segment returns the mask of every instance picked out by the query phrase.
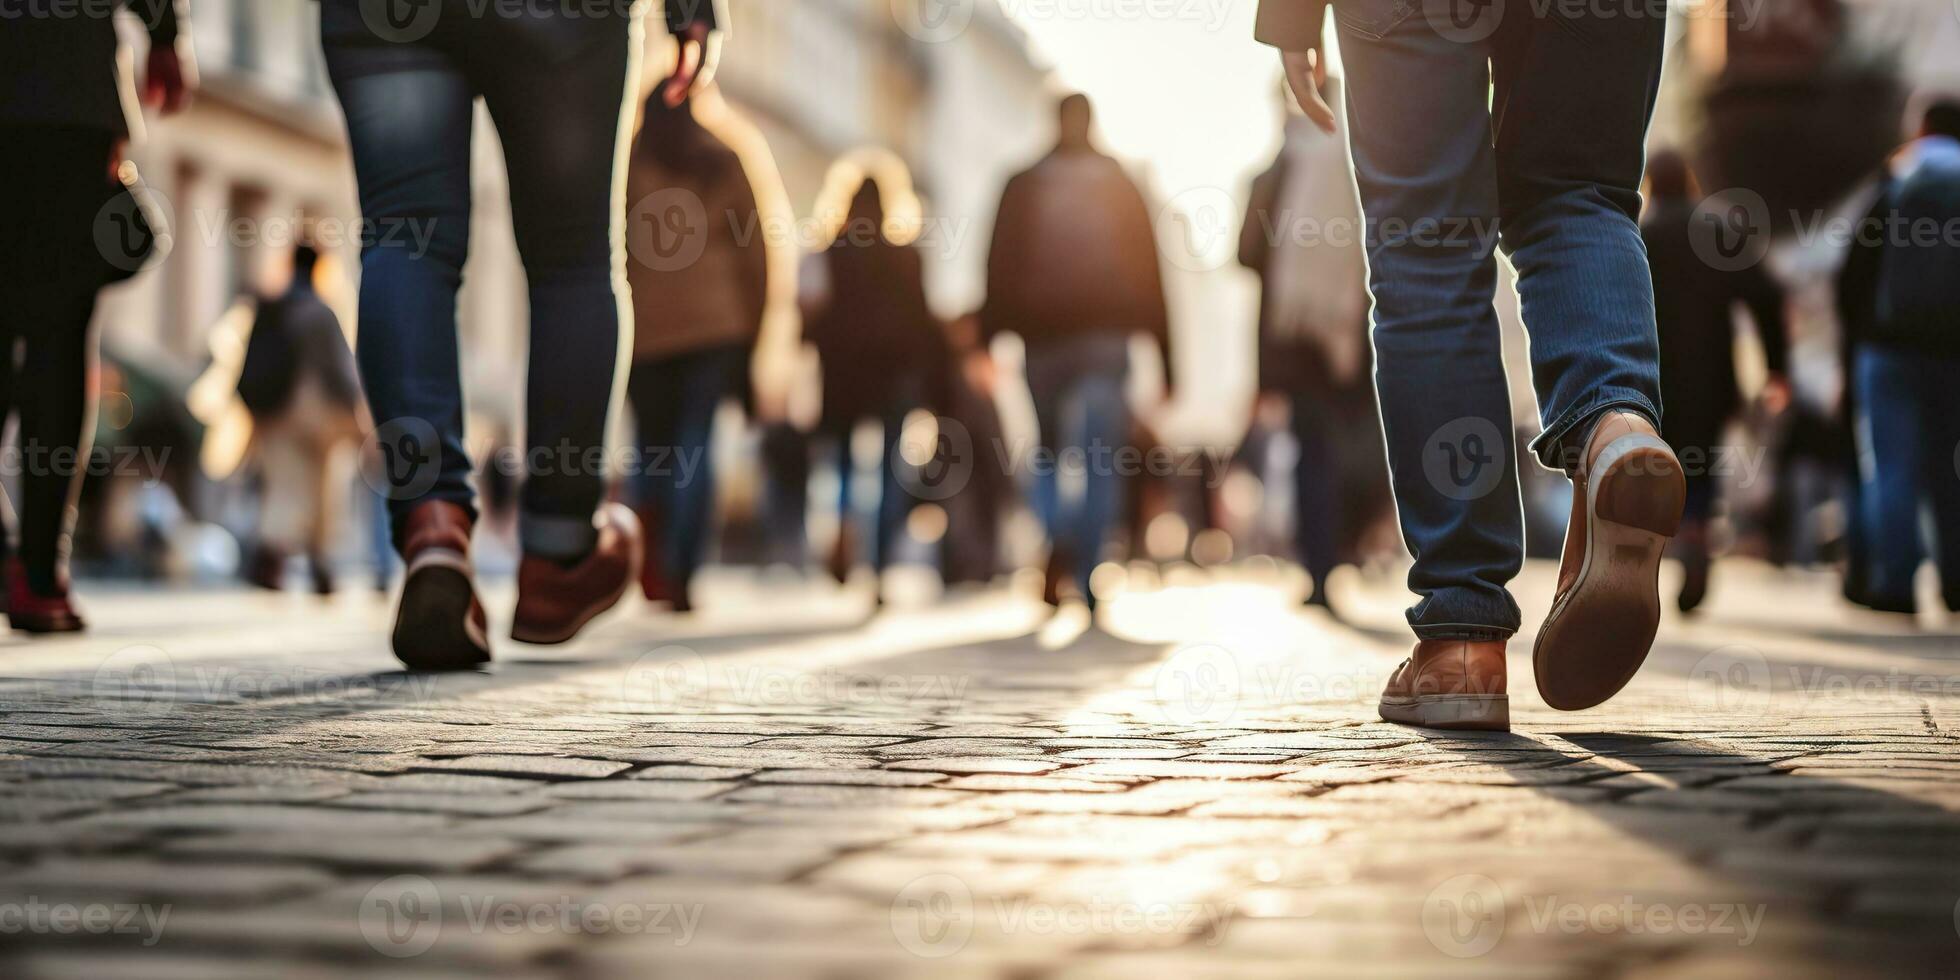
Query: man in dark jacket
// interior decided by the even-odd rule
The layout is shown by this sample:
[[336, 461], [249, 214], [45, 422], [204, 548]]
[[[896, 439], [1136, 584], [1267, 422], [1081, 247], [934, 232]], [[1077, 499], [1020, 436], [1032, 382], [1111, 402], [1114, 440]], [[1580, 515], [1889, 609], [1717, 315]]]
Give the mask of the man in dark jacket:
[[254, 443], [263, 484], [258, 551], [245, 570], [249, 581], [264, 588], [280, 589], [286, 557], [298, 551], [308, 555], [315, 592], [327, 596], [334, 588], [327, 551], [346, 486], [348, 451], [359, 436], [360, 389], [353, 358], [337, 316], [314, 288], [318, 252], [304, 244], [294, 250], [291, 282], [284, 293], [260, 303], [241, 367], [237, 391], [253, 418]]
[[1684, 564], [1684, 581], [1676, 603], [1684, 613], [1697, 607], [1705, 595], [1709, 573], [1708, 526], [1716, 491], [1714, 475], [1724, 430], [1742, 406], [1734, 356], [1734, 308], [1745, 306], [1760, 341], [1770, 378], [1764, 394], [1773, 403], [1787, 402], [1787, 343], [1782, 291], [1758, 263], [1732, 270], [1715, 267], [1694, 252], [1690, 229], [1697, 203], [1692, 174], [1680, 153], [1661, 150], [1650, 157], [1648, 169], [1649, 198], [1640, 227], [1652, 270], [1660, 345], [1661, 389], [1666, 412], [1661, 433], [1684, 462], [1686, 501], [1676, 549]]
[[[1046, 459], [1035, 465], [1037, 508], [1047, 525], [1052, 547], [1044, 598], [1056, 604], [1061, 585], [1072, 576], [1086, 602], [1095, 603], [1088, 584], [1120, 491], [1113, 461], [1128, 441], [1128, 410], [1124, 399], [1129, 337], [1141, 333], [1154, 339], [1164, 353], [1166, 382], [1171, 379], [1168, 315], [1152, 221], [1142, 194], [1117, 161], [1096, 148], [1091, 138], [1092, 109], [1086, 97], [1076, 93], [1061, 100], [1057, 146], [1037, 163], [1008, 180], [999, 206], [987, 266], [987, 297], [981, 316], [983, 334], [1018, 333], [1026, 344], [1027, 375]], [[1081, 468], [1080, 492], [1063, 499], [1056, 470]]]
[[1877, 609], [1911, 614], [1915, 608], [1913, 578], [1924, 554], [1919, 531], [1920, 502], [1930, 505], [1944, 603], [1960, 612], [1960, 458], [1953, 450], [1960, 442], [1960, 277], [1960, 245], [1952, 231], [1960, 226], [1960, 102], [1942, 101], [1926, 110], [1918, 137], [1898, 155], [1890, 182], [1855, 237], [1840, 288], [1849, 296], [1864, 298], [1869, 306], [1848, 317], [1860, 484], [1857, 499], [1863, 546], [1860, 598]]
[[[13, 627], [31, 632], [79, 631], [84, 623], [69, 599], [65, 556], [80, 482], [89, 453], [88, 387], [93, 358], [88, 329], [98, 289], [137, 270], [148, 255], [154, 238], [124, 184], [134, 184], [134, 169], [120, 159], [126, 142], [141, 133], [141, 118], [112, 17], [124, 4], [79, 4], [61, 8], [0, 3], [0, 141], [0, 324], [0, 394], [18, 414], [24, 471], [21, 483], [21, 537], [18, 556], [6, 568], [8, 611]], [[143, 20], [151, 37], [142, 84], [143, 100], [169, 114], [186, 104], [191, 79], [188, 39], [180, 34], [180, 0], [127, 0], [126, 5]]]

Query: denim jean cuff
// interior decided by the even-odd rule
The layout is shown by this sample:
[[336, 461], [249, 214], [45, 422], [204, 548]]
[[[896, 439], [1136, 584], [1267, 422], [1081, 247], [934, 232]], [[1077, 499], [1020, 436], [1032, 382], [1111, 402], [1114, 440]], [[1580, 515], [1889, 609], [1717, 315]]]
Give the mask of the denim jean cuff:
[[1516, 632], [1512, 629], [1490, 626], [1475, 626], [1467, 624], [1442, 624], [1414, 627], [1415, 635], [1422, 640], [1459, 640], [1477, 642], [1506, 640]]
[[1576, 408], [1568, 410], [1531, 441], [1530, 449], [1543, 467], [1569, 474], [1573, 473], [1585, 448], [1584, 441], [1591, 431], [1591, 422], [1600, 414], [1611, 409], [1629, 410], [1645, 416], [1658, 430], [1660, 426], [1660, 411], [1650, 398], [1632, 389], [1612, 387], [1599, 389], [1593, 396]]
[[523, 511], [519, 515], [519, 538], [524, 554], [555, 559], [577, 559], [589, 554], [597, 543], [597, 530], [591, 516], [579, 517]]

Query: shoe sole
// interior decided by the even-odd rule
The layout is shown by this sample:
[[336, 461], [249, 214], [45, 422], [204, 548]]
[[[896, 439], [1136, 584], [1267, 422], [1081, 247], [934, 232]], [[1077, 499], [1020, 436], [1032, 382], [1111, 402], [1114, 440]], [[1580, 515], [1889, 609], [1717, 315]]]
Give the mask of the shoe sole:
[[1421, 727], [1450, 730], [1510, 731], [1508, 695], [1464, 695], [1421, 695], [1405, 698], [1382, 698], [1379, 704], [1379, 714], [1386, 721]]
[[1587, 526], [1584, 559], [1576, 582], [1546, 618], [1533, 649], [1534, 674], [1540, 695], [1553, 708], [1573, 711], [1596, 706], [1619, 692], [1639, 670], [1651, 648], [1662, 612], [1657, 576], [1666, 543], [1678, 529], [1685, 497], [1685, 478], [1670, 447], [1652, 435], [1625, 435], [1608, 444], [1594, 463], [1599, 475], [1588, 483]]
[[413, 670], [462, 670], [475, 668], [491, 659], [488, 637], [473, 620], [470, 612], [477, 601], [465, 559], [438, 551], [421, 554], [406, 575], [391, 644], [398, 659]]

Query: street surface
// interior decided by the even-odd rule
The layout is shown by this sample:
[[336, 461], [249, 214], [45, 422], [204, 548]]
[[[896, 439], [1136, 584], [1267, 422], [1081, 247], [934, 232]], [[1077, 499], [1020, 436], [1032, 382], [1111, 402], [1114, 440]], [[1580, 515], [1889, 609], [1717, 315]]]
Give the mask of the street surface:
[[[1378, 722], [1373, 697], [1408, 645], [1394, 582], [1343, 580], [1350, 625], [1295, 609], [1289, 580], [1265, 566], [1143, 576], [1106, 608], [1108, 632], [1046, 617], [1023, 588], [904, 603], [867, 620], [867, 594], [733, 571], [714, 574], [696, 618], [634, 609], [561, 649], [502, 643], [488, 672], [440, 677], [402, 673], [385, 648], [389, 609], [376, 597], [142, 591], [105, 584], [82, 590], [97, 630], [81, 640], [0, 639], [0, 975], [111, 977], [423, 976], [772, 977], [952, 976], [1134, 980], [1141, 977], [1741, 977], [1953, 976], [1960, 961], [1960, 623], [1908, 625], [1845, 607], [1827, 576], [1722, 565], [1705, 615], [1664, 623], [1661, 644], [1632, 688], [1600, 710], [1561, 715], [1536, 699], [1526, 633], [1512, 643], [1512, 735], [1432, 734]], [[1534, 563], [1517, 587], [1529, 624], [1542, 617], [1554, 569]], [[509, 588], [491, 586], [493, 628], [508, 628]]]

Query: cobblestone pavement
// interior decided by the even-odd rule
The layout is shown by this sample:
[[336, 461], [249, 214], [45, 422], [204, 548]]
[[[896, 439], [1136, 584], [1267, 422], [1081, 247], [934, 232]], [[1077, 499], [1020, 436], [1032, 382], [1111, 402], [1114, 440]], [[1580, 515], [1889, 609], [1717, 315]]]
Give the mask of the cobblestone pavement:
[[[375, 599], [93, 591], [98, 631], [83, 640], [0, 642], [0, 973], [13, 976], [509, 975], [1178, 977], [1953, 975], [1960, 958], [1960, 637], [1846, 610], [1826, 579], [1725, 566], [1705, 617], [1665, 625], [1662, 644], [1635, 685], [1602, 710], [1560, 715], [1531, 692], [1527, 635], [1513, 643], [1514, 734], [1452, 737], [1379, 723], [1372, 698], [1405, 647], [1394, 589], [1351, 582], [1352, 626], [1290, 607], [1279, 573], [1254, 567], [1144, 581], [1108, 608], [1109, 632], [1084, 631], [1003, 590], [902, 607], [873, 618], [827, 589], [726, 575], [711, 585], [710, 612], [687, 620], [636, 610], [564, 649], [504, 645], [487, 673], [436, 677], [399, 673], [385, 648], [386, 609]], [[1551, 569], [1534, 566], [1519, 584], [1528, 622], [1542, 615]]]

